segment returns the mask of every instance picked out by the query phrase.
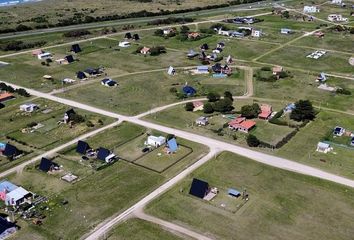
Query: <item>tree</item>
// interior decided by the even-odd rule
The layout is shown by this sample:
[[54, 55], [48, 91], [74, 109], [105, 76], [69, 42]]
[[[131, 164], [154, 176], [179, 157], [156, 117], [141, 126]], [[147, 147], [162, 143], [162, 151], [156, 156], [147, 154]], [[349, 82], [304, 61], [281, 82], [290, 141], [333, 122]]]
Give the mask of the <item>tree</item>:
[[75, 113], [71, 113], [69, 117], [72, 122], [77, 124], [80, 123], [85, 122], [85, 118], [81, 115]]
[[171, 87], [169, 91], [171, 93], [177, 94], [175, 93], [177, 93], [177, 89], [175, 87]]
[[232, 101], [233, 101], [233, 97], [231, 92], [227, 91], [225, 91], [224, 94], [224, 98], [227, 98], [231, 100]]
[[247, 141], [248, 146], [253, 147], [258, 147], [260, 144], [260, 142], [257, 137], [251, 134], [250, 133], [247, 137], [246, 141]]
[[241, 115], [244, 117], [249, 118], [253, 118], [257, 117], [260, 112], [260, 108], [258, 104], [254, 103], [253, 105], [246, 105], [241, 107]]
[[213, 106], [209, 103], [205, 103], [204, 106], [203, 110], [205, 112], [203, 113], [209, 114], [214, 112]]
[[287, 19], [291, 16], [290, 15], [288, 11], [283, 11], [281, 15], [283, 17]]
[[17, 89], [16, 92], [20, 95], [25, 97], [29, 97], [30, 95], [25, 89], [21, 88]]
[[194, 110], [194, 106], [192, 102], [188, 102], [187, 104], [186, 102], [185, 109], [187, 111], [193, 111]]
[[154, 33], [155, 36], [163, 36], [164, 34], [162, 29], [157, 29]]
[[216, 93], [210, 92], [207, 94], [207, 98], [209, 102], [215, 102], [219, 100], [220, 99], [220, 95]]
[[296, 121], [298, 121], [313, 120], [315, 117], [315, 111], [313, 107], [311, 102], [308, 100], [299, 100], [299, 101], [295, 103], [295, 108], [292, 112], [291, 111], [290, 118]]
[[216, 102], [215, 101], [214, 107], [213, 107], [215, 111], [223, 113], [227, 112], [231, 112], [229, 111], [233, 110], [232, 102], [229, 98], [225, 98], [220, 100]]
[[166, 141], [168, 141], [174, 138], [176, 138], [174, 134], [168, 134], [166, 137]]
[[190, 28], [188, 26], [182, 25], [180, 28], [180, 33], [183, 34], [187, 34], [189, 32]]

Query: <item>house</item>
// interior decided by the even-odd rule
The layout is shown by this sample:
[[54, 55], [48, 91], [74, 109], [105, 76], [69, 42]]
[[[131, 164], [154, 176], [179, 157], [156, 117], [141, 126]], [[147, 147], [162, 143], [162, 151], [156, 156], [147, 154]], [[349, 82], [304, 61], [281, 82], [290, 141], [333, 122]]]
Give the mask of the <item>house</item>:
[[193, 109], [194, 113], [196, 111], [202, 111], [204, 108], [204, 103], [201, 101], [196, 101], [192, 102], [194, 108]]
[[201, 74], [209, 74], [209, 67], [207, 66], [197, 66], [196, 73]]
[[72, 119], [75, 114], [76, 116], [76, 112], [72, 109], [70, 109], [64, 113], [63, 120], [65, 124], [66, 122], [66, 124], [70, 122]]
[[84, 155], [88, 152], [87, 151], [91, 149], [88, 143], [84, 141], [80, 140], [79, 140], [77, 144], [76, 151], [76, 152]]
[[317, 144], [317, 148], [316, 150], [317, 152], [326, 153], [332, 150], [333, 149], [330, 145], [330, 144], [324, 142], [320, 142]]
[[34, 50], [32, 52], [32, 56], [38, 56], [38, 55], [43, 53], [43, 50], [39, 49]]
[[316, 80], [319, 82], [323, 83], [324, 82], [328, 79], [327, 78], [324, 72], [321, 72], [318, 76]]
[[138, 34], [134, 34], [133, 36], [133, 40], [136, 41], [140, 40], [140, 36]]
[[131, 33], [129, 32], [126, 33], [124, 38], [127, 39], [131, 39], [132, 37]]
[[245, 33], [243, 32], [233, 31], [229, 33], [229, 36], [232, 37], [236, 37], [241, 38], [245, 37]]
[[109, 78], [106, 78], [101, 81], [101, 85], [103, 85], [109, 87], [113, 87], [118, 85], [117, 82]]
[[15, 96], [11, 93], [6, 92], [2, 92], [2, 94], [0, 91], [0, 103], [10, 100], [15, 98]]
[[334, 128], [333, 135], [337, 136], [341, 136], [345, 133], [345, 129], [341, 127], [337, 126]]
[[59, 170], [59, 165], [48, 159], [43, 157], [41, 160], [39, 167], [39, 169], [43, 171], [44, 172], [49, 172], [57, 170]]
[[231, 55], [229, 55], [226, 60], [226, 63], [229, 64], [233, 63], [233, 59], [232, 59]]
[[188, 35], [188, 39], [196, 39], [200, 37], [201, 36], [200, 33], [196, 32], [192, 32], [188, 33], [187, 37]]
[[241, 194], [238, 190], [230, 188], [229, 190], [228, 188], [228, 195], [233, 196], [231, 197], [236, 197], [237, 198], [241, 196]]
[[102, 72], [99, 68], [88, 68], [84, 70], [85, 73], [92, 77], [100, 76]]
[[80, 71], [77, 73], [77, 78], [81, 80], [86, 80], [87, 78], [86, 74], [84, 72]]
[[150, 51], [151, 49], [147, 47], [143, 47], [140, 51], [140, 53], [145, 55], [149, 53], [150, 53]]
[[195, 122], [198, 126], [206, 126], [209, 122], [208, 123], [208, 118], [203, 116], [202, 116], [198, 118], [197, 118]]
[[80, 44], [73, 44], [71, 47], [70, 51], [76, 53], [78, 53], [82, 51], [79, 45]]
[[176, 28], [167, 28], [163, 29], [163, 34], [166, 36], [171, 34], [175, 34], [177, 32]]
[[188, 96], [192, 96], [197, 93], [196, 92], [196, 91], [193, 87], [189, 86], [184, 86], [182, 90], [184, 94], [186, 94]]
[[64, 83], [69, 83], [67, 84], [74, 83], [76, 80], [68, 78], [65, 78], [61, 81]]
[[2, 155], [7, 157], [11, 159], [15, 159], [17, 157], [22, 154], [22, 151], [21, 151], [14, 146], [8, 143], [5, 146], [4, 150], [2, 151]]
[[237, 131], [241, 131], [242, 132], [247, 133], [256, 126], [256, 122], [255, 122], [251, 120], [245, 120], [247, 119], [243, 117], [239, 117], [235, 119], [228, 123], [230, 129]]
[[52, 54], [48, 52], [43, 52], [45, 53], [38, 54], [37, 57], [39, 60], [48, 59], [52, 58]]
[[260, 30], [252, 29], [251, 36], [254, 37], [261, 37], [262, 33], [262, 30]]
[[316, 13], [320, 11], [316, 6], [304, 6], [303, 11], [305, 13]]
[[316, 31], [313, 35], [319, 38], [322, 38], [326, 35], [321, 31]]
[[342, 4], [342, 0], [332, 0], [331, 3], [334, 4]]
[[25, 189], [21, 187], [17, 187], [17, 188], [10, 192], [6, 194], [5, 205], [10, 206], [17, 206], [25, 202], [31, 201], [33, 194], [29, 192]]
[[273, 75], [279, 75], [282, 71], [283, 73], [283, 67], [279, 66], [274, 66], [272, 69]]
[[0, 198], [3, 202], [4, 201], [6, 200], [6, 194], [16, 189], [17, 188], [19, 187], [14, 184], [6, 180], [4, 180], [0, 182]]
[[158, 147], [166, 143], [166, 138], [162, 136], [157, 137], [155, 136], [150, 135], [149, 137], [148, 135], [147, 142], [146, 140], [145, 145], [153, 146], [154, 147]]
[[173, 153], [177, 151], [178, 150], [178, 146], [175, 138], [170, 138], [172, 139], [168, 140], [166, 146], [167, 144], [168, 151], [169, 153]]
[[293, 32], [294, 31], [288, 28], [281, 28], [281, 34], [292, 34]]
[[201, 180], [194, 178], [191, 185], [190, 189], [189, 194], [202, 199], [208, 194], [210, 190], [209, 185], [208, 183], [202, 180]]
[[101, 147], [98, 149], [97, 158], [98, 159], [104, 161], [107, 163], [111, 163], [112, 161], [116, 159], [116, 155], [109, 150], [105, 148]]
[[205, 43], [201, 45], [200, 49], [203, 51], [210, 49], [209, 48], [208, 44], [206, 43]]
[[212, 69], [214, 73], [218, 74], [231, 75], [232, 71], [232, 69], [226, 65], [221, 65], [220, 63], [216, 63], [213, 67], [212, 65]]
[[221, 48], [215, 48], [215, 50], [214, 48], [212, 52], [218, 54], [222, 52], [224, 50]]
[[255, 18], [251, 17], [237, 17], [233, 19], [233, 22], [237, 24], [253, 24], [255, 22]]
[[119, 42], [118, 46], [119, 44], [119, 48], [120, 47], [126, 48], [131, 46], [130, 42], [126, 41], [121, 41], [123, 42]]
[[284, 109], [284, 113], [289, 113], [293, 111], [296, 107], [297, 106], [293, 103], [291, 103], [287, 105]]
[[190, 49], [187, 55], [188, 59], [189, 57], [190, 59], [195, 57], [199, 55], [199, 53], [198, 53], [191, 49], [191, 51]]
[[170, 75], [175, 75], [176, 71], [171, 65], [168, 69], [167, 74]]
[[73, 56], [71, 55], [67, 55], [67, 57], [66, 55], [64, 59], [68, 62], [66, 63], [70, 63], [69, 64], [75, 61]]
[[53, 79], [51, 75], [43, 75], [43, 77], [42, 75], [43, 79], [48, 80], [52, 80]]
[[17, 228], [15, 224], [6, 220], [5, 218], [1, 217], [0, 218], [0, 239], [5, 239], [9, 237], [10, 235], [14, 234], [17, 230]]
[[259, 113], [258, 118], [265, 120], [268, 120], [272, 113], [272, 107], [269, 105], [265, 104], [261, 104], [260, 109], [261, 107], [261, 113]]
[[210, 56], [207, 56], [208, 59], [212, 61], [216, 61], [218, 58], [218, 57], [217, 53], [213, 52]]
[[29, 103], [25, 103], [27, 104], [20, 105], [20, 110], [25, 112], [29, 112], [30, 113], [40, 108], [38, 106], [37, 104]]
[[348, 20], [348, 18], [343, 18], [341, 14], [331, 14], [329, 15], [328, 16], [328, 21], [335, 22], [347, 22]]
[[221, 30], [223, 29], [221, 28], [219, 29], [218, 30], [218, 34], [221, 35], [226, 36], [230, 36], [230, 31]]

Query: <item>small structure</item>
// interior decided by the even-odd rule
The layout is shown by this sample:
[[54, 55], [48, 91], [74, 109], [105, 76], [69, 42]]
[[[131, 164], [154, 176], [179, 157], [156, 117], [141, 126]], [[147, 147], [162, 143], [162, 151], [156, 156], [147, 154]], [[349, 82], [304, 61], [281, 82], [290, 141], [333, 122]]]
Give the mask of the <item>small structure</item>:
[[72, 119], [74, 114], [75, 115], [76, 115], [76, 111], [75, 113], [74, 109], [69, 109], [69, 110], [65, 112], [63, 118], [63, 122], [66, 124], [70, 122]]
[[305, 13], [316, 13], [320, 11], [316, 6], [304, 6], [303, 11]]
[[86, 80], [87, 78], [86, 74], [84, 72], [80, 71], [77, 73], [77, 78], [81, 80]]
[[229, 36], [232, 37], [241, 38], [245, 37], [245, 33], [243, 32], [234, 31], [230, 32]]
[[32, 52], [32, 56], [38, 56], [38, 55], [43, 53], [43, 50], [39, 49], [34, 50]]
[[321, 72], [318, 76], [316, 80], [319, 82], [323, 83], [324, 82], [328, 79], [327, 78], [324, 72]]
[[218, 34], [221, 35], [226, 36], [230, 36], [230, 31], [222, 30], [222, 28], [221, 28], [219, 29], [218, 30]]
[[182, 90], [184, 94], [188, 95], [186, 96], [191, 96], [195, 95], [197, 91], [192, 87], [187, 85], [188, 86], [184, 86]]
[[308, 55], [306, 57], [314, 59], [316, 59], [316, 60], [320, 58], [327, 53], [325, 52], [327, 51], [321, 50], [317, 50]]
[[0, 152], [3, 154], [1, 155], [8, 157], [10, 159], [14, 159], [18, 157], [22, 154], [22, 151], [21, 151], [14, 146], [8, 143], [5, 146], [4, 150]]
[[88, 152], [87, 151], [91, 149], [88, 143], [84, 141], [80, 140], [79, 140], [77, 144], [76, 152], [84, 155]]
[[59, 165], [48, 159], [43, 157], [41, 160], [39, 167], [39, 169], [43, 171], [44, 172], [49, 172], [59, 170]]
[[30, 201], [33, 195], [33, 194], [21, 187], [17, 187], [17, 188], [10, 192], [6, 194], [5, 205], [10, 206], [17, 206], [23, 203], [24, 202]]
[[17, 231], [17, 228], [15, 224], [6, 220], [5, 218], [1, 217], [0, 218], [0, 239], [5, 239], [9, 237]]
[[330, 144], [324, 142], [320, 142], [317, 144], [317, 148], [316, 151], [319, 152], [323, 153], [327, 153], [333, 149], [330, 145]]
[[333, 135], [338, 136], [342, 136], [345, 132], [346, 131], [343, 127], [337, 126], [334, 128]]
[[97, 158], [98, 159], [104, 161], [107, 163], [109, 163], [113, 161], [114, 159], [115, 161], [116, 155], [109, 150], [105, 148], [101, 147], [98, 149]]
[[229, 190], [228, 188], [228, 195], [233, 196], [231, 197], [236, 197], [237, 198], [241, 196], [241, 194], [238, 190], [230, 188]]
[[200, 37], [200, 33], [196, 32], [190, 32], [190, 34], [189, 32], [187, 36], [188, 38], [189, 39], [196, 39]]
[[69, 64], [75, 61], [73, 56], [71, 55], [67, 55], [67, 57], [66, 55], [64, 59], [68, 62], [66, 63], [70, 63]]
[[48, 52], [43, 52], [45, 53], [38, 54], [37, 57], [39, 60], [48, 59], [52, 58], [52, 54]]
[[195, 122], [198, 126], [206, 126], [209, 122], [207, 117], [202, 116], [198, 118], [197, 118]]
[[71, 47], [70, 51], [76, 53], [78, 53], [82, 51], [79, 45], [80, 44], [73, 44]]
[[91, 67], [84, 70], [86, 71], [83, 71], [91, 77], [93, 77], [100, 76], [102, 72], [101, 69], [97, 68], [91, 68]]
[[283, 67], [279, 66], [274, 66], [272, 69], [273, 75], [279, 75], [282, 71], [283, 73]]
[[30, 113], [40, 108], [38, 106], [37, 104], [29, 103], [25, 103], [27, 104], [20, 105], [20, 110], [26, 112]]
[[178, 146], [175, 138], [171, 138], [171, 139], [167, 141], [167, 145], [168, 151], [169, 153], [173, 153], [177, 151], [178, 150]]
[[161, 146], [166, 143], [166, 138], [162, 136], [157, 137], [155, 136], [150, 135], [149, 137], [148, 135], [147, 142], [146, 140], [145, 145], [154, 146], [152, 147], [157, 147]]
[[313, 35], [319, 38], [322, 38], [326, 35], [321, 31], [316, 31]]
[[209, 49], [209, 47], [207, 43], [205, 43], [201, 45], [200, 49], [203, 51], [205, 51]]
[[341, 14], [330, 14], [327, 19], [329, 20], [327, 21], [336, 22], [347, 22], [348, 20], [348, 18], [344, 18]]
[[129, 32], [126, 33], [124, 38], [127, 39], [131, 39], [132, 37], [131, 33]]
[[204, 103], [201, 101], [196, 101], [192, 102], [193, 104], [193, 112], [198, 111], [203, 111], [204, 107]]
[[170, 75], [175, 75], [176, 71], [171, 65], [168, 69], [167, 74]]
[[2, 92], [2, 94], [0, 91], [0, 103], [10, 100], [15, 98], [15, 96], [11, 93], [6, 92]]
[[145, 55], [149, 54], [151, 49], [147, 47], [143, 47], [140, 51], [140, 53]]
[[126, 41], [121, 41], [123, 42], [119, 42], [118, 46], [124, 48], [130, 47], [131, 46], [130, 42]]
[[212, 65], [212, 69], [214, 73], [218, 74], [231, 75], [232, 71], [232, 69], [226, 65], [221, 65], [220, 63], [216, 63], [213, 67]]
[[208, 183], [202, 180], [201, 180], [194, 178], [191, 185], [190, 189], [189, 194], [202, 199], [207, 195], [210, 190], [209, 185]]
[[331, 0], [331, 3], [334, 4], [338, 4], [338, 5], [342, 4], [342, 0]]
[[272, 113], [272, 107], [270, 105], [266, 104], [262, 104], [260, 108], [261, 108], [261, 114], [260, 112], [258, 116], [260, 119], [267, 120], [268, 120]]
[[50, 75], [43, 75], [43, 77], [42, 75], [43, 79], [47, 80], [51, 80], [54, 78]]
[[117, 82], [109, 78], [106, 78], [102, 80], [101, 83], [103, 85], [109, 87], [113, 87], [118, 85]]
[[199, 53], [198, 53], [191, 49], [191, 51], [190, 49], [187, 55], [187, 57], [191, 59], [199, 55]]
[[134, 34], [133, 36], [133, 40], [136, 41], [140, 40], [140, 38], [139, 34]]
[[252, 29], [251, 36], [254, 37], [258, 37], [256, 38], [261, 37], [262, 33], [262, 30], [260, 30]]
[[284, 109], [284, 113], [289, 113], [293, 111], [296, 107], [297, 106], [293, 103], [291, 103], [287, 105]]
[[69, 78], [65, 78], [61, 81], [64, 83], [70, 84], [75, 82], [76, 80]]
[[67, 173], [67, 174], [61, 177], [61, 179], [67, 182], [71, 183], [77, 180], [78, 178], [77, 176], [70, 173]]
[[163, 29], [163, 34], [166, 36], [171, 34], [175, 34], [177, 32], [176, 28], [168, 27], [170, 28], [167, 28]]
[[247, 133], [256, 126], [256, 122], [255, 122], [251, 120], [246, 120], [246, 118], [242, 117], [238, 117], [228, 123], [230, 129], [237, 131], [241, 131], [242, 132]]
[[281, 32], [280, 30], [281, 34], [292, 34], [293, 32], [294, 31], [288, 28], [281, 28]]
[[209, 67], [207, 66], [197, 66], [196, 73], [199, 74], [209, 74]]

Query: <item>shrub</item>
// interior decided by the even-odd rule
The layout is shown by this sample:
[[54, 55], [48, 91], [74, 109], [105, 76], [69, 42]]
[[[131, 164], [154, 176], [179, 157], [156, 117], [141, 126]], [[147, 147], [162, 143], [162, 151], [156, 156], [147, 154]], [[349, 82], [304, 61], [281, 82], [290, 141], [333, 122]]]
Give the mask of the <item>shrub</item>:
[[203, 108], [204, 113], [209, 114], [214, 112], [213, 106], [209, 103], [205, 103], [204, 106], [204, 110]]
[[260, 142], [257, 137], [251, 134], [250, 133], [247, 137], [246, 141], [247, 141], [248, 146], [253, 147], [258, 147], [260, 144]]
[[215, 102], [219, 100], [220, 99], [220, 95], [217, 93], [216, 93], [211, 92], [207, 94], [207, 98], [209, 102]]
[[187, 111], [193, 111], [194, 110], [194, 106], [192, 102], [188, 102], [187, 104], [186, 102], [185, 109]]
[[336, 91], [336, 93], [346, 95], [351, 95], [351, 91], [347, 89], [343, 88], [338, 88]]

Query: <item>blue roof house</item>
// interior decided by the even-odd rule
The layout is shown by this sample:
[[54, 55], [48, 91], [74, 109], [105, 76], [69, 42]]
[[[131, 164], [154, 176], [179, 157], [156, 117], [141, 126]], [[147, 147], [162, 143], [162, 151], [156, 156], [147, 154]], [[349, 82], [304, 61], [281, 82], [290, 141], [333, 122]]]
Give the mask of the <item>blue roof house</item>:
[[197, 93], [196, 92], [196, 91], [193, 87], [189, 86], [185, 86], [184, 88], [183, 86], [183, 90], [182, 88], [184, 94], [186, 94], [188, 96], [192, 96]]
[[229, 190], [228, 188], [228, 193], [230, 196], [237, 197], [238, 197], [242, 194], [240, 192], [235, 189], [230, 188]]
[[178, 146], [175, 138], [170, 139], [167, 143], [167, 145], [170, 153], [171, 151], [172, 153], [177, 151], [178, 150]]

